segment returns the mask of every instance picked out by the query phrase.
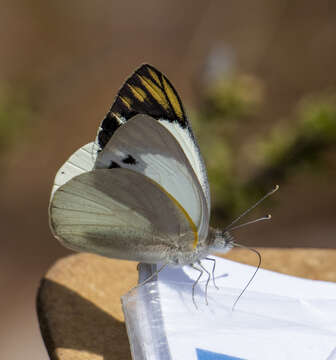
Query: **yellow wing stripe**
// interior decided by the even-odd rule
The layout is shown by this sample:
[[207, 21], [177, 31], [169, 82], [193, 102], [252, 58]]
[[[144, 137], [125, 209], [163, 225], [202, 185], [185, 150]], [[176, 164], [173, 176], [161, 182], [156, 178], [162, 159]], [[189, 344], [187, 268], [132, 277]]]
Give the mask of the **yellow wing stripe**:
[[129, 98], [125, 97], [120, 97], [120, 98], [125, 105], [126, 105], [129, 110], [130, 110], [132, 106], [131, 105], [131, 100]]
[[185, 216], [187, 219], [194, 234], [193, 249], [195, 249], [197, 245], [198, 241], [198, 232], [197, 228], [195, 224], [187, 212], [179, 202], [171, 195], [163, 189], [163, 190], [171, 200], [175, 203]]
[[176, 95], [171, 87], [164, 77], [163, 78], [163, 82], [164, 88], [171, 104], [176, 114], [179, 118], [183, 118], [183, 112], [180, 105], [179, 101]]
[[139, 78], [143, 85], [149, 92], [153, 97], [161, 106], [167, 110], [169, 110], [169, 105], [164, 96], [160, 95], [162, 94], [162, 90], [152, 81], [144, 76], [138, 75]]
[[145, 91], [138, 87], [127, 84], [129, 88], [132, 92], [136, 99], [137, 98], [140, 102], [144, 102], [146, 100], [147, 96], [147, 93], [146, 95]]
[[169, 193], [159, 184], [155, 181], [150, 178], [147, 178], [151, 181], [157, 186], [170, 198], [186, 217], [193, 232], [194, 236], [193, 247], [191, 248], [195, 249], [197, 245], [198, 241], [198, 231], [197, 227], [190, 216], [189, 215], [182, 205]]
[[152, 69], [147, 67], [147, 69], [149, 73], [152, 77], [157, 83], [158, 84], [160, 84], [160, 80], [158, 76]]

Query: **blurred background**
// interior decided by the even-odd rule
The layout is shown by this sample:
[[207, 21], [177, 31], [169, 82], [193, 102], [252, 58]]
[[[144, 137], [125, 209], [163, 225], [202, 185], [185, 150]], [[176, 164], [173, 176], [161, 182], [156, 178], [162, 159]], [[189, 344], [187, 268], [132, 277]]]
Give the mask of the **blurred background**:
[[125, 79], [143, 62], [149, 62], [167, 75], [179, 92], [190, 118], [208, 167], [213, 206], [211, 224], [223, 226], [277, 183], [281, 189], [266, 204], [255, 211], [251, 218], [272, 213], [273, 221], [248, 227], [235, 232], [241, 243], [253, 246], [292, 247], [335, 247], [336, 161], [336, 3], [328, 1], [295, 0], [291, 1], [259, 0], [251, 2], [242, 0], [210, 1], [188, 0], [150, 1], [56, 1], [0, 0], [1, 7], [0, 18], [0, 86], [1, 236], [0, 269], [1, 298], [0, 359], [48, 359], [40, 336], [35, 309], [35, 296], [39, 281], [48, 268], [56, 259], [69, 253], [49, 233], [47, 210], [51, 186], [57, 170], [76, 149], [95, 138], [98, 125], [110, 107], [117, 92]]

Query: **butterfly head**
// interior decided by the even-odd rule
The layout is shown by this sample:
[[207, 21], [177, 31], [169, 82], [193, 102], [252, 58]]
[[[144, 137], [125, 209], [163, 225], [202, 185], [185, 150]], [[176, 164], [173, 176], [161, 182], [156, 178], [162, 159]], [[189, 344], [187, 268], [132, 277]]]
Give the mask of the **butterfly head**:
[[234, 247], [234, 239], [233, 237], [228, 231], [216, 229], [210, 229], [209, 236], [209, 247], [211, 251], [211, 252], [224, 254]]

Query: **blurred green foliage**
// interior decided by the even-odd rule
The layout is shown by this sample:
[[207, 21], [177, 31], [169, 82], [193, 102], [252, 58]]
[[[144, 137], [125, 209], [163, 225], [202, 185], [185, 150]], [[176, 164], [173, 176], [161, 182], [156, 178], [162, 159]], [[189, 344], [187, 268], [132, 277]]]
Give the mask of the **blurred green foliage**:
[[263, 98], [263, 88], [261, 82], [254, 77], [246, 75], [235, 75], [237, 76], [224, 77], [217, 80], [216, 83], [208, 87], [204, 97], [204, 105], [201, 110], [203, 115], [207, 115], [207, 120], [210, 121], [214, 118], [220, 117], [230, 119], [242, 118], [257, 112], [259, 106]]
[[6, 151], [13, 145], [21, 140], [22, 141], [23, 136], [26, 136], [27, 125], [33, 114], [32, 108], [25, 93], [21, 91], [16, 91], [6, 88], [2, 88], [0, 91], [0, 159]]
[[193, 115], [193, 123], [207, 166], [212, 195], [212, 208], [215, 222], [220, 219], [233, 219], [276, 185], [284, 183], [298, 171], [315, 171], [320, 164], [323, 152], [336, 145], [336, 94], [318, 94], [301, 99], [291, 117], [289, 122], [275, 119], [270, 131], [266, 136], [256, 138], [257, 134], [243, 138], [243, 147], [239, 138], [248, 119], [258, 118], [258, 113], [264, 102], [263, 84], [257, 79], [250, 76], [233, 75], [219, 80], [204, 91], [204, 97], [201, 108]]

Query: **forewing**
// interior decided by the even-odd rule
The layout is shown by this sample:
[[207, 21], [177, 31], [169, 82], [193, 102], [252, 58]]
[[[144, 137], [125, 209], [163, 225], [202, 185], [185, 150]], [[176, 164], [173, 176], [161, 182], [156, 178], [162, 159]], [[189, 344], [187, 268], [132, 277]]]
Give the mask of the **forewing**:
[[153, 118], [147, 115], [137, 115], [116, 131], [112, 139], [105, 145], [104, 149], [98, 155], [96, 163], [96, 168], [104, 168], [108, 167], [113, 168], [127, 168], [138, 172], [152, 179], [157, 183], [177, 201], [196, 225], [200, 239], [204, 239], [208, 235], [209, 213], [206, 200], [198, 179], [185, 154], [180, 145], [167, 129]]
[[91, 252], [110, 257], [153, 263], [165, 260], [170, 249], [178, 245], [181, 250], [191, 250], [195, 232], [190, 221], [172, 199], [152, 180], [140, 174], [128, 169], [116, 169], [112, 170], [98, 169], [75, 177], [59, 188], [56, 192], [51, 202], [49, 211], [50, 219], [50, 225], [55, 236], [66, 246], [74, 250], [80, 251]]
[[70, 180], [74, 177], [85, 172], [91, 171], [94, 167], [98, 149], [96, 143], [92, 142], [85, 145], [79, 149], [73, 154], [70, 157], [62, 166], [58, 171], [55, 177], [53, 186], [51, 194], [51, 198], [52, 198], [56, 190], [61, 186]]
[[110, 110], [101, 124], [101, 128], [98, 134], [98, 144], [102, 149], [107, 144], [116, 129], [136, 114], [146, 114], [158, 120], [162, 118], [168, 121], [179, 123], [180, 127], [184, 129], [188, 128], [189, 124], [186, 118], [184, 110], [180, 99], [175, 89], [166, 77], [161, 72], [146, 63], [136, 70], [127, 80], [119, 91], [117, 96]]
[[195, 139], [178, 94], [166, 76], [152, 66], [145, 64], [135, 71], [129, 79], [128, 78], [120, 90], [110, 110], [102, 122], [97, 135], [97, 144], [102, 150], [109, 141], [116, 130], [137, 114], [145, 114], [150, 116], [163, 124], [168, 130], [175, 137], [185, 153], [200, 183], [206, 199], [208, 209], [210, 209], [210, 197], [206, 169], [197, 143]]

